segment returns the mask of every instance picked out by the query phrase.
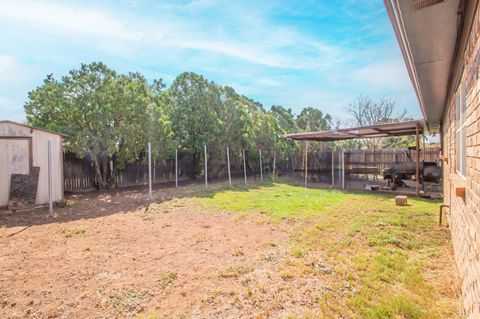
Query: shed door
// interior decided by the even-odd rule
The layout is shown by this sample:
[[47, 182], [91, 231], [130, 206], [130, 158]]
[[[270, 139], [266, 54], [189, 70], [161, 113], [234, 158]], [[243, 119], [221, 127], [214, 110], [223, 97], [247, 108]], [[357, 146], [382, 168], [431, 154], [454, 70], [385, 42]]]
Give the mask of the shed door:
[[12, 139], [6, 138], [0, 138], [0, 206], [4, 206], [8, 205], [10, 185], [10, 178], [11, 174], [29, 174], [30, 163], [29, 144], [31, 142], [30, 138], [16, 138]]

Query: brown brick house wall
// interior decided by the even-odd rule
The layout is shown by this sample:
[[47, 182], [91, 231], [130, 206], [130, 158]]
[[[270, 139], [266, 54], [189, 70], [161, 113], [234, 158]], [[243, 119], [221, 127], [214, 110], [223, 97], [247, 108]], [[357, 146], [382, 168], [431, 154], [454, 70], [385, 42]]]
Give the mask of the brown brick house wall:
[[[466, 90], [466, 174], [465, 179], [456, 173], [456, 131], [458, 123], [456, 108], [457, 99], [456, 94], [452, 96], [444, 113], [442, 127], [442, 140], [443, 152], [446, 159], [444, 163], [444, 189], [445, 203], [450, 206], [449, 217], [456, 262], [462, 281], [462, 291], [465, 309], [467, 318], [480, 318], [480, 83], [479, 79], [480, 71], [480, 16], [477, 9], [467, 45], [463, 58], [463, 69], [460, 83], [454, 84], [458, 87], [463, 82]], [[456, 196], [455, 188], [464, 186], [466, 190], [464, 198]], [[458, 90], [454, 86], [453, 91]]]

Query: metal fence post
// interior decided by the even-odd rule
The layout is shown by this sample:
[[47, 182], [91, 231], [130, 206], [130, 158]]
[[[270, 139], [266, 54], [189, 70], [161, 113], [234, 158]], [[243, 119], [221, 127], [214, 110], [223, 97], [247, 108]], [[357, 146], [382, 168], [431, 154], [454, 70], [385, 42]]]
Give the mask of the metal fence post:
[[179, 150], [175, 149], [175, 187], [178, 188], [178, 151]]
[[149, 183], [149, 196], [152, 197], [152, 166], [151, 157], [152, 159], [151, 152], [151, 144], [149, 141], [148, 146], [148, 165]]
[[230, 164], [229, 147], [226, 148], [227, 156], [227, 166], [228, 172], [229, 186], [232, 187], [231, 174]]
[[304, 187], [307, 188], [308, 178], [308, 144], [309, 144], [307, 140], [304, 144], [305, 148], [304, 156]]
[[259, 153], [259, 159], [260, 163], [259, 161], [260, 167], [260, 178], [262, 182], [263, 180], [263, 173], [262, 158], [262, 153], [260, 148]]
[[204, 147], [205, 159], [205, 188], [208, 189], [208, 164], [207, 151], [207, 147], [205, 143]]
[[273, 154], [273, 165], [272, 176], [272, 180], [274, 180], [276, 176], [276, 160], [275, 151]]
[[245, 185], [247, 185], [247, 181], [246, 166], [246, 158], [245, 149], [243, 149], [243, 160], [244, 176], [244, 181]]
[[341, 169], [342, 175], [342, 189], [345, 189], [345, 152], [343, 149], [341, 154], [342, 160], [342, 165]]
[[48, 182], [48, 193], [49, 213], [52, 214], [53, 214], [53, 208], [52, 189], [52, 174], [51, 155], [51, 141], [48, 141], [48, 167], [47, 165], [48, 171]]

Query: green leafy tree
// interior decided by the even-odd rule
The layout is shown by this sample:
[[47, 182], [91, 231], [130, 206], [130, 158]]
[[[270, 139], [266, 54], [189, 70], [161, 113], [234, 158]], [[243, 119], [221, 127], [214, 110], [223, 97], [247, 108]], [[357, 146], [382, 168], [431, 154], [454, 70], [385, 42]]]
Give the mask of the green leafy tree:
[[119, 75], [102, 63], [81, 64], [80, 69], [71, 71], [59, 81], [55, 80], [52, 75], [47, 76], [44, 84], [29, 93], [29, 98], [25, 105], [27, 120], [32, 125], [63, 132], [69, 135], [65, 148], [81, 156], [90, 155], [94, 162], [96, 179], [99, 189], [105, 189], [111, 180], [112, 175], [109, 166], [109, 162], [115, 159], [116, 164], [121, 167], [127, 162], [138, 160], [140, 154], [144, 153], [146, 144], [149, 139], [149, 128], [154, 120], [152, 116], [154, 106], [151, 89], [144, 77], [137, 73], [131, 73], [127, 75]]
[[170, 116], [173, 129], [177, 143], [184, 151], [192, 154], [193, 177], [201, 171], [200, 167], [204, 145], [219, 145], [215, 143], [222, 131], [220, 113], [222, 105], [220, 98], [220, 90], [214, 83], [207, 80], [202, 76], [191, 72], [186, 72], [178, 76], [174, 81], [170, 89], [174, 102], [174, 106]]
[[305, 107], [298, 116], [296, 120], [298, 126], [301, 130], [306, 132], [315, 131], [321, 131], [330, 129], [332, 125], [332, 117], [328, 114], [323, 114], [323, 112], [318, 109], [310, 107]]

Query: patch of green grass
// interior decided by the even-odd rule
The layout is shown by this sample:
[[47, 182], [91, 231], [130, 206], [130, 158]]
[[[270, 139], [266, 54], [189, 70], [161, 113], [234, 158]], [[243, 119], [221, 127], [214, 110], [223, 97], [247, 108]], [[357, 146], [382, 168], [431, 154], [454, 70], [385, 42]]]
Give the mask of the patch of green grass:
[[306, 255], [307, 251], [302, 247], [293, 247], [290, 252], [290, 254], [294, 257], [298, 258], [302, 258]]
[[69, 238], [75, 235], [79, 235], [84, 233], [86, 232], [86, 228], [82, 226], [78, 226], [68, 230], [64, 231], [64, 234], [66, 238]]
[[109, 296], [108, 303], [116, 310], [118, 317], [132, 317], [138, 313], [144, 310], [146, 304], [151, 297], [151, 293], [147, 290], [139, 290], [133, 289], [126, 291], [120, 291], [113, 294]]
[[168, 271], [170, 272], [166, 272], [160, 275], [158, 280], [157, 281], [158, 285], [162, 288], [164, 289], [171, 285], [177, 278], [177, 273], [173, 271]]
[[271, 186], [249, 190], [242, 186], [238, 186], [226, 191], [215, 193], [208, 197], [200, 198], [202, 204], [211, 209], [224, 210], [239, 212], [246, 212], [253, 211], [266, 214], [278, 218], [295, 218], [314, 216], [323, 213], [326, 209], [330, 209], [341, 204], [351, 196], [346, 193], [333, 190], [321, 190], [309, 189], [276, 183]]
[[[288, 219], [303, 221], [292, 225], [293, 237], [290, 255], [301, 261], [307, 253], [318, 251], [328, 264], [335, 269], [334, 275], [327, 276], [320, 272], [331, 289], [319, 299], [319, 305], [326, 318], [452, 318], [460, 317], [458, 298], [451, 286], [451, 278], [456, 275], [453, 267], [448, 268], [451, 262], [448, 230], [437, 226], [438, 201], [409, 198], [409, 206], [395, 206], [394, 197], [377, 193], [360, 193], [318, 189], [307, 189], [274, 182], [268, 186], [249, 189], [242, 187], [210, 194], [210, 196], [195, 199], [208, 209], [238, 212], [243, 218], [252, 212], [266, 214], [274, 220]], [[295, 268], [291, 267], [280, 272], [280, 276], [284, 281], [295, 277]], [[438, 271], [438, 265], [449, 269]], [[230, 275], [235, 271], [225, 272]]]
[[252, 266], [244, 265], [233, 265], [235, 266], [230, 266], [221, 270], [220, 271], [220, 277], [225, 278], [236, 278], [240, 276], [248, 273], [254, 270]]

